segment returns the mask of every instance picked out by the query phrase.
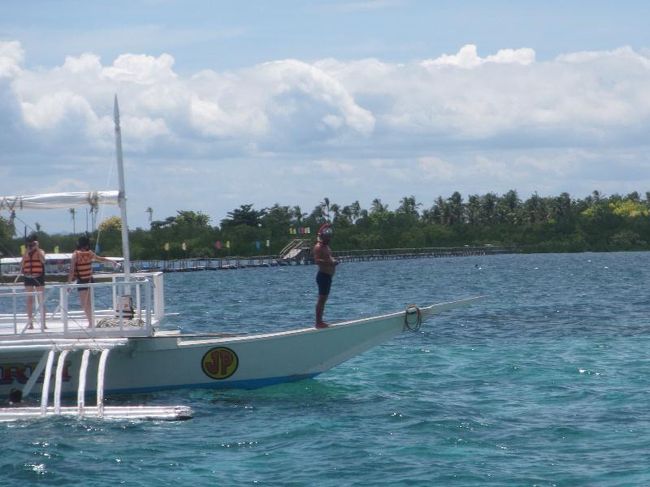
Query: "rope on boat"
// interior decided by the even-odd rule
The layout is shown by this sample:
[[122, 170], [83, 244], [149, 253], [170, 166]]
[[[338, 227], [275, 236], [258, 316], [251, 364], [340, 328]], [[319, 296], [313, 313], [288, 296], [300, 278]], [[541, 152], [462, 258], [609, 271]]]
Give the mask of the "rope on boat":
[[[404, 318], [404, 329], [410, 331], [415, 332], [419, 331], [422, 323], [422, 316], [421, 311], [417, 305], [413, 304], [406, 305], [406, 308]], [[410, 316], [415, 316], [415, 318], [411, 320]]]
[[[120, 327], [120, 318], [103, 318], [96, 323], [95, 328], [103, 328]], [[137, 327], [143, 327], [145, 324], [144, 320], [137, 318], [133, 319], [123, 319], [124, 326]]]

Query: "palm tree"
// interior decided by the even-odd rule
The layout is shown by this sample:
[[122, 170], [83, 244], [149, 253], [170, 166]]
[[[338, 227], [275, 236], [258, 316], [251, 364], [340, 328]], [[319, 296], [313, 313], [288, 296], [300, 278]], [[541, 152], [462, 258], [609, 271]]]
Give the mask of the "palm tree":
[[322, 210], [322, 216], [324, 216], [327, 221], [331, 221], [330, 218], [330, 202], [329, 198], [325, 197], [323, 201], [320, 205]]
[[388, 209], [388, 205], [386, 205], [382, 204], [381, 199], [377, 198], [376, 198], [374, 199], [373, 199], [370, 213], [372, 214], [385, 213]]
[[92, 204], [90, 208], [91, 229], [92, 233], [94, 233], [96, 229], [97, 225], [97, 218], [98, 214], [99, 206], [95, 204]]
[[351, 208], [351, 214], [354, 224], [360, 217], [361, 219], [361, 210], [362, 212], [361, 206], [358, 200], [357, 200], [352, 203]]
[[76, 234], [76, 212], [75, 208], [70, 208], [69, 211], [70, 212], [73, 224], [73, 234]]
[[448, 203], [441, 197], [443, 196], [438, 196], [432, 208], [432, 217], [436, 223], [443, 225], [448, 225], [450, 222], [450, 212]]
[[339, 205], [335, 203], [334, 203], [329, 206], [328, 213], [328, 219], [330, 210], [333, 215], [333, 217], [332, 221], [334, 221], [340, 217], [340, 213], [341, 209]]
[[514, 190], [510, 190], [499, 199], [498, 199], [496, 207], [497, 218], [499, 222], [510, 224], [516, 224], [518, 221], [520, 210], [521, 202], [516, 191]]
[[496, 208], [498, 201], [497, 195], [491, 192], [480, 197], [481, 213], [480, 219], [482, 224], [489, 223], [493, 223], [495, 219]]
[[416, 202], [414, 195], [409, 197], [403, 197], [400, 201], [400, 205], [397, 210], [397, 212], [403, 214], [415, 217], [419, 217], [418, 208], [421, 204]]
[[475, 194], [468, 197], [467, 210], [467, 220], [470, 225], [475, 225], [480, 223], [480, 211], [481, 213], [480, 199], [479, 195]]
[[449, 224], [458, 224], [463, 223], [463, 206], [462, 195], [456, 190], [447, 201], [447, 203], [449, 210]]
[[307, 217], [309, 215], [306, 213], [302, 212], [302, 210], [300, 206], [297, 205], [293, 207], [292, 211], [292, 215], [295, 220], [296, 224], [298, 227], [302, 226], [303, 218]]

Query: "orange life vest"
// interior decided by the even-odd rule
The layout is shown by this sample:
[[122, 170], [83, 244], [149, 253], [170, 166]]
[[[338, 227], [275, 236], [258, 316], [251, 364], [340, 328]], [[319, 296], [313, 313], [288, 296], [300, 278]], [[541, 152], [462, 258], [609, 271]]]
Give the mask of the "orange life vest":
[[94, 255], [93, 251], [87, 250], [88, 251], [77, 250], [75, 253], [75, 274], [78, 279], [89, 280], [92, 276], [92, 263]]
[[39, 251], [34, 251], [27, 254], [26, 255], [22, 263], [22, 271], [24, 275], [29, 276], [39, 276], [44, 274], [44, 268], [43, 264], [41, 260], [41, 256]]

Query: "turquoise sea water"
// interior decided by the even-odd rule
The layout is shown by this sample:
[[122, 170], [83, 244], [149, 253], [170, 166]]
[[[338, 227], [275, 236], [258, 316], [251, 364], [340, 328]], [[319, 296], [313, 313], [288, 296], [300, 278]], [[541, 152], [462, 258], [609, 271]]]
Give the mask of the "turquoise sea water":
[[[344, 264], [339, 267], [325, 317], [333, 321], [400, 310], [408, 303], [426, 304], [482, 294], [488, 298], [471, 308], [455, 310], [425, 322], [419, 333], [406, 333], [312, 380], [248, 391], [179, 391], [115, 399], [154, 404], [185, 404], [193, 406], [196, 417], [186, 422], [116, 422], [66, 419], [0, 424], [0, 485], [356, 485], [650, 485], [650, 298], [647, 287], [650, 277], [648, 253], [616, 253], [612, 254], [514, 255]], [[167, 311], [178, 313], [167, 324], [188, 331], [263, 331], [292, 328], [312, 322], [315, 298], [314, 267], [292, 267], [166, 275]]]

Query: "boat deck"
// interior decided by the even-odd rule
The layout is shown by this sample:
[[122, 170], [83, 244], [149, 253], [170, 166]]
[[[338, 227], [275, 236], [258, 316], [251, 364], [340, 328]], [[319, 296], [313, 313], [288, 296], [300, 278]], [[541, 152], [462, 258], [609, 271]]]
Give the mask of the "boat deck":
[[82, 311], [68, 313], [66, 323], [61, 316], [47, 317], [43, 328], [40, 322], [35, 322], [30, 330], [27, 326], [27, 314], [0, 314], [0, 340], [5, 340], [13, 338], [20, 339], [30, 339], [65, 337], [76, 337], [81, 338], [85, 337], [122, 336], [149, 336], [157, 323], [155, 319], [148, 327], [145, 321], [136, 317], [132, 319], [119, 319], [113, 310], [103, 310], [95, 312], [95, 325], [91, 327]]

